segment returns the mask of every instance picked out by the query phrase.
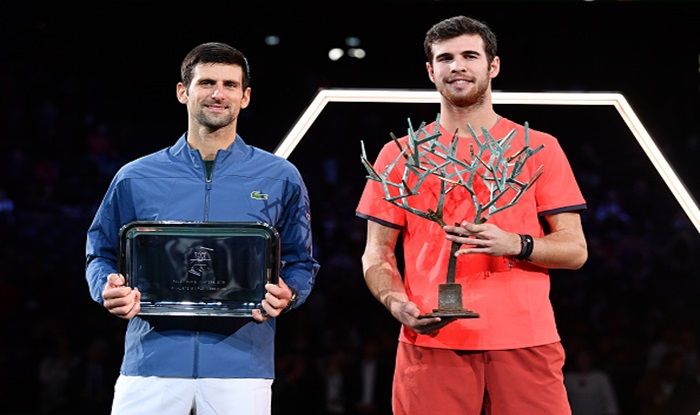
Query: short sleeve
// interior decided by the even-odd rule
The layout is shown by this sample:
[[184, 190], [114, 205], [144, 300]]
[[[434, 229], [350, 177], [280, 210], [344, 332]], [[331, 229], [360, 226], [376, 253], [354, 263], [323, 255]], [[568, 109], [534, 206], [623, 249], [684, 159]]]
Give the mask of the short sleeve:
[[[406, 211], [385, 200], [386, 194], [383, 186], [380, 182], [368, 179], [365, 186], [356, 210], [356, 215], [360, 217], [380, 223], [386, 226], [400, 229], [404, 227], [406, 223]], [[375, 170], [378, 174], [383, 175], [400, 154], [396, 145], [392, 142], [384, 146], [380, 152], [373, 166]], [[392, 167], [387, 179], [394, 183], [400, 183], [404, 164], [402, 159]], [[388, 187], [389, 194], [393, 196], [396, 189]]]
[[575, 178], [573, 171], [565, 154], [558, 141], [553, 136], [548, 136], [549, 139], [541, 151], [541, 157], [537, 158], [543, 167], [543, 173], [535, 184], [535, 194], [538, 214], [543, 215], [562, 212], [582, 210], [586, 208], [586, 203]]

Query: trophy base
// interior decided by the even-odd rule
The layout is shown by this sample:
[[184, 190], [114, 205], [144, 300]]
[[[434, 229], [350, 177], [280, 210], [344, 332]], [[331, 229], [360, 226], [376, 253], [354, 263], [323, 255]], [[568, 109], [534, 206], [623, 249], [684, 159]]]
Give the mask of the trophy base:
[[435, 317], [448, 318], [479, 318], [479, 314], [473, 311], [466, 309], [457, 309], [453, 310], [447, 309], [434, 309], [432, 313], [428, 313], [419, 315], [418, 319], [425, 318], [431, 318]]
[[453, 319], [460, 318], [478, 318], [479, 314], [473, 311], [463, 308], [462, 295], [462, 288], [460, 284], [452, 283], [439, 284], [438, 303], [438, 308], [434, 309], [432, 313], [426, 313], [421, 315], [417, 318], [428, 318], [437, 317]]

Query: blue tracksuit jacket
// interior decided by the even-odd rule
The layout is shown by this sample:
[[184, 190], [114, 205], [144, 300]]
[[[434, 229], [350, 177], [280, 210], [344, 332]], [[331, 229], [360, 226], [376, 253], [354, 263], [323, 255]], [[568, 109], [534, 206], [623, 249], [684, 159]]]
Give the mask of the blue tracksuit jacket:
[[[311, 291], [319, 265], [313, 257], [308, 194], [300, 174], [292, 164], [284, 159], [246, 144], [239, 135], [228, 149], [218, 151], [210, 180], [206, 176], [204, 164], [199, 152], [190, 148], [184, 134], [175, 145], [133, 161], [122, 167], [112, 181], [87, 233], [86, 256], [86, 276], [92, 298], [99, 303], [108, 274], [117, 272], [120, 227], [135, 220], [208, 221], [263, 221], [276, 228], [281, 238], [282, 279], [300, 296], [297, 305], [303, 303]], [[259, 324], [248, 318], [136, 316], [129, 321], [125, 339], [125, 353], [120, 373], [127, 375], [152, 376], [234, 378], [274, 378], [274, 346], [275, 318]], [[267, 199], [250, 197], [253, 192], [268, 194]]]

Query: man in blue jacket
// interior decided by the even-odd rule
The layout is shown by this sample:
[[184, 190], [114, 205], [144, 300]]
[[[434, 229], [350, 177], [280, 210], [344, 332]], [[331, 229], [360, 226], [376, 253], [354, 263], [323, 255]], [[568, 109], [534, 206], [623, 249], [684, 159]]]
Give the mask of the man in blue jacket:
[[[181, 79], [176, 88], [178, 100], [187, 107], [188, 129], [174, 145], [126, 164], [114, 177], [87, 233], [86, 275], [92, 298], [116, 316], [129, 320], [125, 340], [125, 353], [116, 386], [112, 414], [188, 414], [194, 410], [198, 414], [269, 414], [271, 410], [271, 387], [274, 376], [274, 347], [275, 317], [303, 303], [311, 291], [319, 265], [313, 257], [308, 194], [298, 170], [288, 161], [245, 143], [237, 133], [237, 122], [240, 111], [248, 106], [251, 92], [248, 62], [243, 54], [231, 46], [220, 43], [204, 43], [190, 51], [181, 64]], [[148, 318], [139, 316], [141, 292], [129, 286], [118, 272], [119, 231], [122, 226], [135, 220], [220, 222], [225, 221], [265, 222], [276, 228], [280, 236], [282, 268], [278, 284], [267, 284], [262, 306], [265, 313], [254, 309], [251, 318], [166, 317]]]

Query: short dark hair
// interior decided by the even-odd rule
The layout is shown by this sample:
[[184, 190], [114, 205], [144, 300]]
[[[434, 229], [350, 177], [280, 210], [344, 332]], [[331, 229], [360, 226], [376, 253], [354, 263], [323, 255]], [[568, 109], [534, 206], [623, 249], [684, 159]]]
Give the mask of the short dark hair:
[[441, 41], [454, 38], [465, 34], [470, 35], [478, 35], [482, 38], [488, 62], [491, 63], [497, 54], [497, 41], [496, 36], [487, 24], [478, 20], [464, 16], [455, 16], [443, 20], [434, 25], [427, 31], [424, 42], [424, 49], [428, 62], [432, 62], [433, 58], [432, 45]]
[[199, 64], [214, 63], [239, 65], [242, 69], [243, 75], [242, 85], [245, 90], [250, 84], [250, 71], [247, 59], [242, 52], [227, 44], [216, 42], [207, 42], [199, 45], [192, 49], [185, 57], [181, 65], [181, 81], [188, 88], [192, 80], [194, 67]]

